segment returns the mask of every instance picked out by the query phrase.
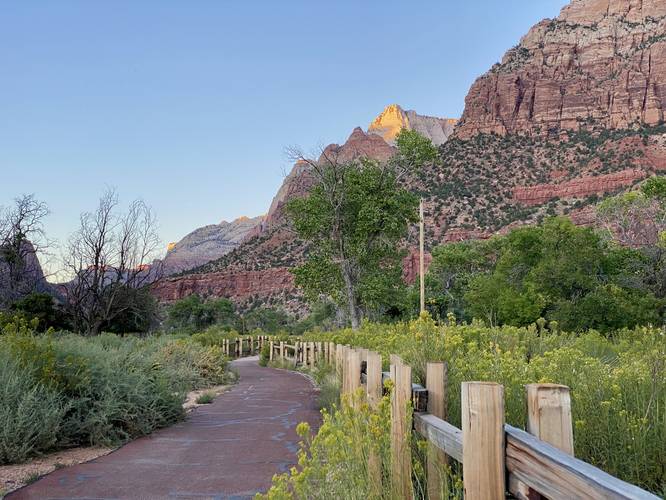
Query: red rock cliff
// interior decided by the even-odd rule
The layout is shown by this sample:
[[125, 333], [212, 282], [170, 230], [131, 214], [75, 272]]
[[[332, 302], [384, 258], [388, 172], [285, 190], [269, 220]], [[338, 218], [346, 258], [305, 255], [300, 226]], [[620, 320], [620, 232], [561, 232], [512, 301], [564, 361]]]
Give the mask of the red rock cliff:
[[465, 110], [455, 133], [460, 138], [470, 137], [480, 132], [505, 134], [515, 132], [542, 133], [565, 129], [576, 129], [592, 121], [603, 128], [624, 128], [637, 121], [653, 125], [664, 119], [664, 105], [666, 98], [666, 0], [574, 0], [564, 8], [556, 19], [543, 21], [533, 27], [517, 46], [507, 52], [502, 61], [474, 83], [466, 99]]

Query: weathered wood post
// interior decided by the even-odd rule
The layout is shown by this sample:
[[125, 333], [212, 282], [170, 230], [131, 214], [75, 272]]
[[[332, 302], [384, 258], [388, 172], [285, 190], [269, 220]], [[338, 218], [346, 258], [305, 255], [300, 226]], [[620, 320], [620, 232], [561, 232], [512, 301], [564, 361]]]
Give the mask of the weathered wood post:
[[280, 340], [279, 345], [280, 358], [284, 360], [285, 354], [285, 342]]
[[[400, 498], [407, 499], [413, 498], [411, 453], [411, 420], [409, 416], [408, 406], [411, 399], [411, 367], [399, 362], [390, 366], [391, 377], [394, 383], [394, 388], [391, 400], [391, 454], [392, 492]], [[394, 362], [399, 360], [394, 357]]]
[[344, 356], [344, 348], [341, 344], [337, 344], [336, 347], [336, 371], [338, 375], [338, 376], [342, 377], [343, 370]]
[[[376, 410], [381, 401], [383, 392], [382, 379], [382, 358], [380, 354], [369, 350], [367, 355], [366, 376], [366, 394], [368, 403], [371, 409]], [[368, 458], [368, 478], [370, 486], [371, 498], [380, 498], [382, 490], [382, 467], [380, 455], [377, 450], [372, 448], [372, 443]]]
[[316, 358], [316, 349], [315, 351], [316, 346], [315, 342], [309, 342], [309, 349], [310, 355], [309, 362], [309, 366], [312, 370], [315, 366]]
[[271, 341], [269, 345], [269, 361], [273, 361], [273, 341]]
[[[527, 398], [527, 432], [565, 452], [573, 456], [574, 452], [570, 394], [569, 387], [556, 384], [528, 384], [526, 388]], [[510, 476], [510, 489], [514, 491], [516, 497], [522, 500], [537, 500], [543, 498], [540, 494], [513, 476]]]
[[504, 455], [505, 451], [503, 386], [489, 382], [463, 382], [461, 394], [463, 451], [463, 477], [465, 500], [497, 500], [505, 498], [505, 468]]
[[[441, 419], [446, 421], [447, 413], [446, 403], [447, 383], [447, 367], [446, 363], [427, 363], [426, 368], [426, 388], [428, 392], [428, 400], [427, 409], [428, 413]], [[428, 500], [437, 500], [441, 499], [444, 488], [445, 479], [442, 475], [442, 466], [447, 463], [447, 457], [445, 453], [430, 442], [428, 442], [427, 449], [427, 478]]]
[[349, 394], [353, 395], [361, 385], [360, 375], [361, 377], [361, 353], [354, 349], [348, 349], [347, 354], [348, 362], [347, 379], [348, 377], [347, 385]]
[[528, 411], [527, 432], [552, 445], [570, 455], [574, 456], [573, 428], [572, 421], [570, 391], [567, 386], [555, 384], [529, 384], [526, 386]]

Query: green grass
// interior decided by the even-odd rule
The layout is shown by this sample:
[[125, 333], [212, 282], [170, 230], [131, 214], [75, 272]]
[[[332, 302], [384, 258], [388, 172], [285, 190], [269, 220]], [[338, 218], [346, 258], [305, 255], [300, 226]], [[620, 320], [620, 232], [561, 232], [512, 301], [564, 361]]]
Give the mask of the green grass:
[[209, 404], [213, 402], [215, 398], [215, 394], [211, 392], [208, 391], [203, 393], [197, 397], [196, 402], [198, 404]]

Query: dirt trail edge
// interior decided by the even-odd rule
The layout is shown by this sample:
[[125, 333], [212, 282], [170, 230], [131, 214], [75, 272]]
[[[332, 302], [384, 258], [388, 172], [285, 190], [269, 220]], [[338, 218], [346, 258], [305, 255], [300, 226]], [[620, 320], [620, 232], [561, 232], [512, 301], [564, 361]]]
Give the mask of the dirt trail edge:
[[299, 439], [294, 430], [298, 422], [305, 421], [316, 427], [320, 421], [317, 404], [317, 391], [306, 377], [294, 372], [259, 367], [256, 357], [237, 360], [233, 364], [240, 374], [240, 382], [210, 404], [195, 409], [185, 421], [129, 443], [112, 453], [89, 462], [57, 470], [6, 497], [12, 500], [35, 499], [245, 499], [268, 489], [274, 474], [285, 471], [295, 463]]

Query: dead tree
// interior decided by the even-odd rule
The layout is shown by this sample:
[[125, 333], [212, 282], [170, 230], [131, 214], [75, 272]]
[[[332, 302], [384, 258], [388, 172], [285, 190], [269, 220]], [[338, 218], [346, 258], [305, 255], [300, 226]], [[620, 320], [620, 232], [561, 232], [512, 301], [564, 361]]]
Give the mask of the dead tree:
[[96, 335], [112, 320], [136, 307], [136, 302], [131, 299], [132, 293], [144, 289], [161, 277], [161, 270], [151, 263], [160, 246], [155, 217], [150, 208], [142, 201], [138, 200], [131, 203], [126, 213], [118, 214], [119, 203], [116, 192], [110, 189], [101, 198], [96, 211], [83, 213], [80, 218], [80, 227], [70, 238], [64, 264], [67, 272], [74, 278], [63, 286], [67, 309], [70, 314], [76, 330], [87, 335]]

